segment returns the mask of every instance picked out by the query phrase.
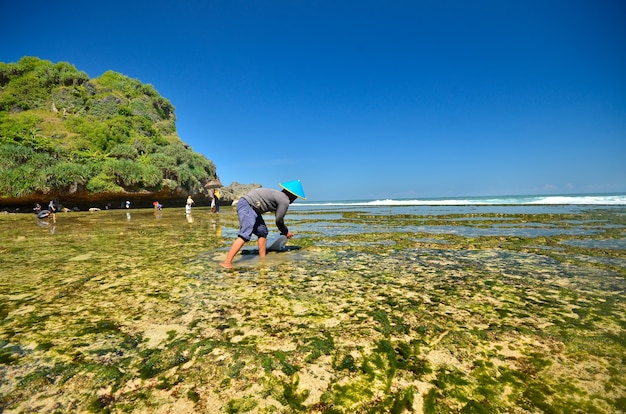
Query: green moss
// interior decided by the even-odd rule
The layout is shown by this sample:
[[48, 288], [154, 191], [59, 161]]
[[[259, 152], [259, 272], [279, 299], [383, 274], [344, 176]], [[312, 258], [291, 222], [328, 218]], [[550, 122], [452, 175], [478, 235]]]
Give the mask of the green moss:
[[279, 365], [284, 374], [290, 377], [298, 371], [299, 367], [290, 363], [288, 359], [288, 353], [281, 351], [275, 351], [274, 356], [278, 362]]
[[308, 397], [310, 393], [309, 390], [299, 390], [299, 379], [297, 375], [295, 375], [291, 378], [291, 382], [285, 382], [283, 385], [283, 395], [282, 395], [284, 403], [293, 410], [298, 411], [304, 410], [304, 402]]
[[178, 384], [184, 381], [184, 377], [176, 375], [170, 377], [166, 376], [161, 376], [159, 377], [159, 381], [154, 388], [159, 389], [167, 390], [171, 389]]
[[334, 341], [332, 336], [329, 332], [324, 332], [324, 337], [315, 337], [305, 340], [305, 344], [304, 349], [310, 350], [310, 353], [305, 357], [305, 362], [311, 363], [323, 355], [329, 355], [334, 348]]
[[46, 351], [54, 347], [54, 344], [51, 342], [45, 342], [38, 344], [35, 348], [36, 351]]
[[258, 402], [253, 398], [255, 397], [247, 396], [245, 397], [231, 400], [227, 403], [225, 412], [227, 413], [233, 414], [238, 413], [243, 413], [251, 411], [258, 406]]
[[362, 380], [356, 380], [344, 385], [337, 384], [333, 385], [332, 390], [323, 394], [322, 401], [331, 402], [337, 407], [348, 407], [346, 408], [357, 406], [361, 402], [367, 401], [371, 399], [373, 395], [373, 391], [370, 381], [361, 379]]
[[424, 414], [434, 414], [438, 412], [443, 413], [448, 412], [446, 409], [438, 410], [438, 400], [441, 398], [436, 388], [431, 388], [425, 396], [424, 399]]
[[464, 405], [460, 412], [464, 414], [488, 414], [500, 412], [498, 410], [494, 410], [492, 406], [489, 404], [488, 400], [480, 402], [474, 400], [470, 400], [467, 404]]
[[460, 386], [468, 385], [469, 384], [468, 380], [465, 375], [461, 372], [457, 370], [446, 367], [442, 367], [437, 370], [436, 378], [432, 382], [435, 386], [443, 390], [453, 388]]
[[8, 316], [9, 312], [9, 309], [7, 305], [5, 304], [0, 304], [0, 320], [3, 319], [4, 319]]
[[263, 355], [261, 359], [261, 365], [265, 372], [266, 373], [270, 373], [272, 370], [274, 366], [275, 365], [271, 362], [273, 361], [271, 357], [267, 355]]
[[[610, 257], [608, 251], [561, 248], [558, 244], [568, 240], [567, 232], [595, 230], [594, 225], [558, 226], [562, 216], [531, 217], [520, 214], [506, 219], [518, 231], [536, 231], [525, 223], [551, 223], [549, 228], [568, 230], [554, 237], [470, 236], [443, 234], [458, 225], [459, 234], [492, 227], [497, 216], [481, 215], [439, 217], [400, 215], [353, 214], [332, 224], [381, 229], [325, 237], [316, 219], [324, 215], [293, 211], [307, 222], [298, 241], [310, 247], [283, 255], [269, 255], [262, 267], [252, 258], [242, 258], [235, 272], [224, 272], [216, 263], [229, 241], [211, 234], [213, 224], [237, 230], [235, 211], [226, 207], [218, 217], [201, 208], [194, 210], [195, 223], [186, 223], [183, 209], [165, 209], [160, 219], [151, 211], [133, 210], [130, 222], [121, 211], [60, 214], [55, 241], [60, 247], [52, 257], [37, 250], [43, 233], [29, 218], [0, 215], [0, 236], [9, 241], [3, 253], [3, 271], [16, 276], [0, 285], [0, 301], [7, 310], [0, 324], [0, 359], [9, 364], [1, 404], [9, 404], [12, 411], [31, 411], [31, 402], [54, 393], [58, 409], [100, 412], [151, 412], [182, 399], [202, 412], [209, 402], [217, 412], [306, 412], [341, 413], [364, 412], [410, 412], [418, 397], [408, 384], [430, 383], [424, 397], [424, 411], [435, 413], [528, 411], [533, 412], [611, 412], [623, 407], [626, 360], [622, 293], [626, 286], [621, 271], [597, 263]], [[406, 231], [412, 225], [440, 227], [431, 234]], [[616, 251], [610, 259], [623, 261], [623, 252]]]
[[47, 367], [43, 367], [29, 373], [20, 379], [17, 384], [19, 388], [22, 388], [27, 390], [36, 391], [41, 387], [45, 387], [48, 385], [53, 383], [56, 377], [55, 373], [53, 368]]
[[539, 372], [552, 364], [552, 361], [545, 356], [544, 354], [536, 352], [532, 352], [524, 361], [524, 369], [529, 375], [533, 375]]
[[622, 411], [626, 411], [626, 397], [619, 397], [621, 398], [617, 398], [614, 402], [614, 407], [618, 410]]
[[80, 330], [77, 334], [78, 336], [82, 336], [90, 334], [115, 333], [119, 333], [120, 331], [118, 326], [115, 322], [108, 320], [98, 321], [95, 325], [88, 326]]
[[[0, 364], [10, 365], [19, 359], [19, 358], [26, 353], [18, 346], [8, 346], [5, 343], [4, 346], [0, 348]], [[1, 341], [0, 345], [2, 345]]]
[[87, 406], [88, 412], [95, 413], [107, 413], [111, 412], [110, 407], [114, 400], [114, 397], [109, 395], [104, 395], [91, 398]]
[[188, 344], [184, 343], [178, 343], [165, 350], [157, 349], [147, 349], [139, 353], [143, 358], [140, 364], [139, 370], [140, 378], [145, 379], [152, 378], [160, 373], [169, 369], [175, 366], [179, 366], [189, 361]]
[[[95, 381], [103, 386], [108, 385], [112, 385], [114, 391], [117, 389], [125, 375], [117, 366], [110, 365], [94, 364], [90, 364], [83, 367], [86, 372], [94, 373]], [[77, 368], [74, 372], [78, 372]]]
[[345, 370], [352, 372], [356, 372], [358, 368], [357, 367], [355, 359], [352, 355], [348, 354], [344, 355], [338, 363], [334, 364], [333, 368], [338, 371]]
[[237, 360], [231, 364], [230, 363], [228, 369], [228, 373], [227, 375], [231, 378], [237, 378], [240, 374], [242, 370], [245, 366], [245, 362], [242, 360]]
[[381, 309], [378, 309], [371, 312], [373, 319], [381, 325], [377, 329], [386, 336], [390, 335], [392, 331], [391, 323], [389, 319], [388, 315], [386, 311]]
[[554, 392], [548, 385], [540, 383], [532, 382], [527, 385], [523, 393], [523, 400], [520, 402], [522, 407], [531, 411], [538, 409], [545, 413], [551, 414], [555, 414], [559, 412], [549, 403], [549, 398]]
[[186, 395], [189, 400], [195, 403], [197, 403], [200, 399], [200, 395], [196, 390], [190, 389], [192, 390], [188, 390]]
[[367, 413], [378, 413], [382, 414], [387, 413], [398, 414], [413, 411], [413, 406], [415, 390], [412, 386], [408, 388], [391, 394], [385, 397], [382, 401], [378, 401], [367, 408]]

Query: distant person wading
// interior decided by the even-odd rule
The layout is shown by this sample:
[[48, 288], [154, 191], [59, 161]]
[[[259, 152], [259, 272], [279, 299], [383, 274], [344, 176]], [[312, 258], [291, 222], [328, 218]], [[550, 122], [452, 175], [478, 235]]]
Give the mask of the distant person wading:
[[215, 189], [212, 194], [211, 207], [211, 211], [214, 213], [219, 213], [220, 206], [219, 203], [221, 198], [221, 194], [219, 190], [220, 189]]
[[191, 211], [192, 205], [195, 204], [195, 203], [191, 196], [189, 195], [186, 201], [186, 213], [190, 213]]

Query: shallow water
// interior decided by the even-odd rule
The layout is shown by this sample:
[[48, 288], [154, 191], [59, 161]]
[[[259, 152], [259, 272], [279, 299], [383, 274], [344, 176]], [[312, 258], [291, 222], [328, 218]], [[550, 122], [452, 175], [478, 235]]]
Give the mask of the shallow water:
[[264, 261], [253, 255], [239, 255], [232, 271], [219, 266], [239, 227], [234, 210], [225, 207], [218, 216], [198, 207], [189, 216], [181, 209], [59, 213], [56, 224], [27, 215], [0, 214], [0, 412], [316, 412], [339, 413], [370, 412], [517, 412], [618, 412], [626, 409], [626, 303], [626, 208], [539, 207], [443, 207], [439, 208], [291, 208], [286, 221], [297, 235], [288, 243], [302, 247], [296, 251], [269, 254]]

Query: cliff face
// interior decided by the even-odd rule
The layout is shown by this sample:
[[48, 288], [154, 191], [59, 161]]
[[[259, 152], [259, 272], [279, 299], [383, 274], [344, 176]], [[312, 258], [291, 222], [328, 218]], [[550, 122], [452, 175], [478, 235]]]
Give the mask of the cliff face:
[[222, 195], [221, 205], [230, 205], [248, 192], [253, 189], [263, 187], [259, 184], [241, 184], [237, 182], [233, 182], [227, 187], [221, 188], [220, 191]]
[[[184, 206], [188, 194], [184, 193], [177, 194], [170, 192], [152, 192], [146, 191], [142, 192], [112, 193], [91, 193], [83, 191], [70, 194], [66, 193], [36, 194], [25, 196], [18, 198], [3, 198], [0, 203], [0, 209], [8, 211], [32, 211], [33, 207], [38, 204], [45, 209], [50, 200], [56, 199], [65, 208], [72, 210], [76, 210], [85, 211], [91, 208], [98, 208], [102, 209], [111, 208], [121, 208], [126, 201], [131, 201], [132, 208], [151, 208], [154, 201], [158, 201], [166, 206]], [[195, 195], [191, 194], [197, 204], [202, 205], [210, 205], [210, 199], [207, 194]]]
[[[211, 189], [201, 193], [196, 194], [186, 193], [174, 193], [169, 191], [155, 192], [130, 192], [121, 194], [117, 193], [94, 193], [84, 192], [47, 194], [43, 195], [32, 195], [14, 199], [8, 198], [3, 198], [0, 204], [0, 211], [25, 212], [32, 212], [35, 205], [39, 204], [43, 209], [47, 208], [49, 201], [54, 199], [58, 200], [62, 207], [71, 210], [87, 211], [91, 208], [108, 209], [124, 208], [125, 201], [130, 201], [132, 208], [152, 208], [154, 201], [158, 201], [166, 207], [184, 207], [187, 195], [192, 195], [197, 206], [209, 206], [211, 202]], [[229, 186], [220, 188], [221, 196], [220, 205], [229, 206], [252, 189], [263, 187], [259, 184], [241, 184], [233, 181]]]
[[188, 194], [202, 200], [210, 200], [207, 185], [218, 179], [215, 165], [203, 155], [195, 152], [177, 136], [175, 124], [174, 106], [150, 85], [111, 71], [92, 79], [67, 62], [54, 63], [33, 57], [26, 57], [15, 63], [0, 63], [0, 208], [31, 208], [36, 203], [46, 205], [50, 199], [58, 199], [65, 207], [84, 209], [117, 205], [129, 199], [135, 206], [151, 206], [155, 200], [168, 204], [183, 203]]

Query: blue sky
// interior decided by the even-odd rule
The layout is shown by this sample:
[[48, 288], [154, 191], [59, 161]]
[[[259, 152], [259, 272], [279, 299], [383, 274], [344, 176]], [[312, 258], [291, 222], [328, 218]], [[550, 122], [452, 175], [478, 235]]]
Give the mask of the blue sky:
[[94, 78], [110, 69], [152, 85], [176, 107], [178, 135], [195, 150], [215, 162], [222, 182], [258, 183], [276, 189], [278, 182], [300, 178], [309, 200], [324, 200], [620, 192], [626, 191], [626, 5], [622, 0], [448, 1], [444, 0], [382, 1], [299, 0], [279, 1], [127, 1], [89, 2], [70, 0], [58, 3], [47, 1], [13, 2], [2, 7], [0, 62], [17, 62], [23, 55], [70, 63]]

